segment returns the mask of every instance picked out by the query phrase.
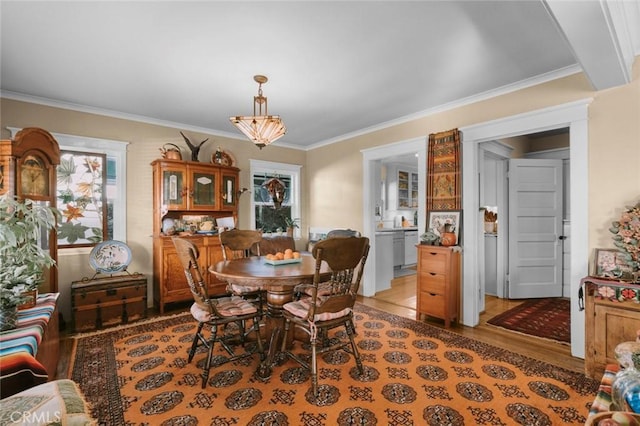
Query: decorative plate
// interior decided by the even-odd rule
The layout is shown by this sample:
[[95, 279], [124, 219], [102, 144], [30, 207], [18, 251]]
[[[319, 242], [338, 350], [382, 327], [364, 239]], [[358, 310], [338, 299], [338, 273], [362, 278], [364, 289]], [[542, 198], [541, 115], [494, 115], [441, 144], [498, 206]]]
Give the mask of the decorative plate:
[[219, 232], [216, 230], [199, 230], [195, 232], [197, 233], [195, 234], [210, 235], [215, 235]]
[[217, 164], [224, 166], [233, 166], [234, 164], [234, 160], [232, 156], [230, 153], [223, 151], [219, 151], [220, 155], [219, 159], [216, 158], [216, 155], [217, 151], [212, 154], [211, 161], [212, 162], [210, 163]]
[[130, 263], [132, 256], [130, 248], [123, 242], [115, 240], [107, 240], [109, 241], [104, 241], [95, 246], [90, 253], [89, 260], [90, 265], [97, 273], [111, 273], [120, 272], [126, 269]]

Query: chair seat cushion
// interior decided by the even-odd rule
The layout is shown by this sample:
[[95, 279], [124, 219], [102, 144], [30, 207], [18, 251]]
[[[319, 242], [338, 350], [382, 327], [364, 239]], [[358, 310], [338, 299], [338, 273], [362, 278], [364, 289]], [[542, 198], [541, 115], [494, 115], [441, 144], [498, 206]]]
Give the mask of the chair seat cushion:
[[[332, 291], [332, 287], [331, 282], [323, 282], [318, 284], [317, 295], [320, 296], [325, 296], [330, 295]], [[294, 292], [304, 294], [311, 296], [312, 294], [312, 290], [314, 286], [311, 284], [300, 284], [295, 287]]]
[[261, 287], [259, 286], [245, 285], [233, 284], [229, 284], [227, 288], [227, 290], [236, 295], [243, 295], [251, 293], [253, 293], [261, 291]]
[[[240, 297], [233, 296], [216, 299], [216, 307], [221, 316], [226, 317], [245, 315], [258, 312], [254, 305]], [[215, 315], [207, 309], [195, 303], [192, 305], [190, 310], [193, 317], [200, 322], [206, 322], [215, 318]]]
[[[287, 303], [282, 307], [290, 313], [300, 318], [307, 318], [310, 310], [311, 304], [310, 298], [306, 297], [299, 300]], [[342, 317], [347, 315], [351, 312], [351, 308], [348, 307], [336, 312], [324, 312], [314, 315], [313, 321], [326, 321]]]

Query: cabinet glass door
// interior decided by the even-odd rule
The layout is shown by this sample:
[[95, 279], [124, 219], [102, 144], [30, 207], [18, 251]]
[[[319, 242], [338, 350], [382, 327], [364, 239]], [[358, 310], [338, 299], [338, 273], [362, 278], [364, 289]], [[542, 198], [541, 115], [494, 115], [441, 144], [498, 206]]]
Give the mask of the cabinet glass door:
[[236, 177], [235, 175], [225, 174], [223, 170], [222, 176], [221, 201], [223, 211], [224, 210], [232, 210], [236, 207], [237, 203], [237, 194]]
[[191, 189], [190, 193], [191, 199], [191, 209], [199, 209], [212, 210], [216, 208], [216, 182], [217, 184], [216, 174], [208, 171], [193, 170], [191, 176]]
[[418, 208], [418, 173], [412, 173], [410, 174], [411, 180], [410, 184], [411, 198], [411, 207], [414, 208]]
[[410, 208], [409, 189], [409, 172], [403, 171], [398, 171], [398, 178], [397, 182], [398, 186], [398, 208]]
[[170, 210], [178, 210], [184, 208], [186, 204], [185, 201], [184, 172], [177, 170], [164, 170], [162, 177], [162, 191], [163, 189], [162, 203]]

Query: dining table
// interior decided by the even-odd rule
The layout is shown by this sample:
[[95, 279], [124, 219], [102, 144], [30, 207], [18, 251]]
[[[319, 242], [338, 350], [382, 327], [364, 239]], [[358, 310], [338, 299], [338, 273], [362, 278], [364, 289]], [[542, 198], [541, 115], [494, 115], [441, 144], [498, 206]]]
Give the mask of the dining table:
[[[293, 300], [294, 288], [300, 284], [312, 284], [314, 279], [316, 267], [316, 259], [309, 253], [301, 253], [300, 258], [286, 261], [275, 262], [268, 259], [264, 256], [254, 256], [237, 259], [221, 261], [209, 267], [209, 272], [213, 274], [220, 280], [237, 285], [247, 285], [260, 288], [266, 292], [267, 313], [265, 321], [267, 334], [271, 333], [267, 355], [255, 374], [262, 379], [269, 378], [281, 344], [284, 321], [282, 315], [283, 306]], [[330, 277], [331, 271], [327, 263], [322, 262], [319, 273], [322, 281]]]

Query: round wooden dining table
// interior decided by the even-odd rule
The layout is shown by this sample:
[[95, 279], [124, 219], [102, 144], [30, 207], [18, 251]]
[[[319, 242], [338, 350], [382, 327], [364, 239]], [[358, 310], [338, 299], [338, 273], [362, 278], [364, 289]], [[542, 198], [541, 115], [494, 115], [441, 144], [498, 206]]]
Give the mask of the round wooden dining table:
[[[267, 310], [267, 333], [271, 332], [268, 355], [257, 372], [258, 377], [265, 379], [270, 377], [272, 365], [280, 345], [282, 330], [282, 306], [292, 300], [295, 286], [299, 284], [312, 284], [315, 275], [316, 261], [311, 254], [302, 253], [300, 262], [279, 264], [273, 265], [266, 262], [265, 256], [257, 257], [256, 256], [219, 262], [209, 267], [209, 272], [213, 274], [219, 279], [231, 284], [256, 286], [266, 290]], [[330, 278], [331, 270], [324, 261], [319, 269], [322, 280]]]

